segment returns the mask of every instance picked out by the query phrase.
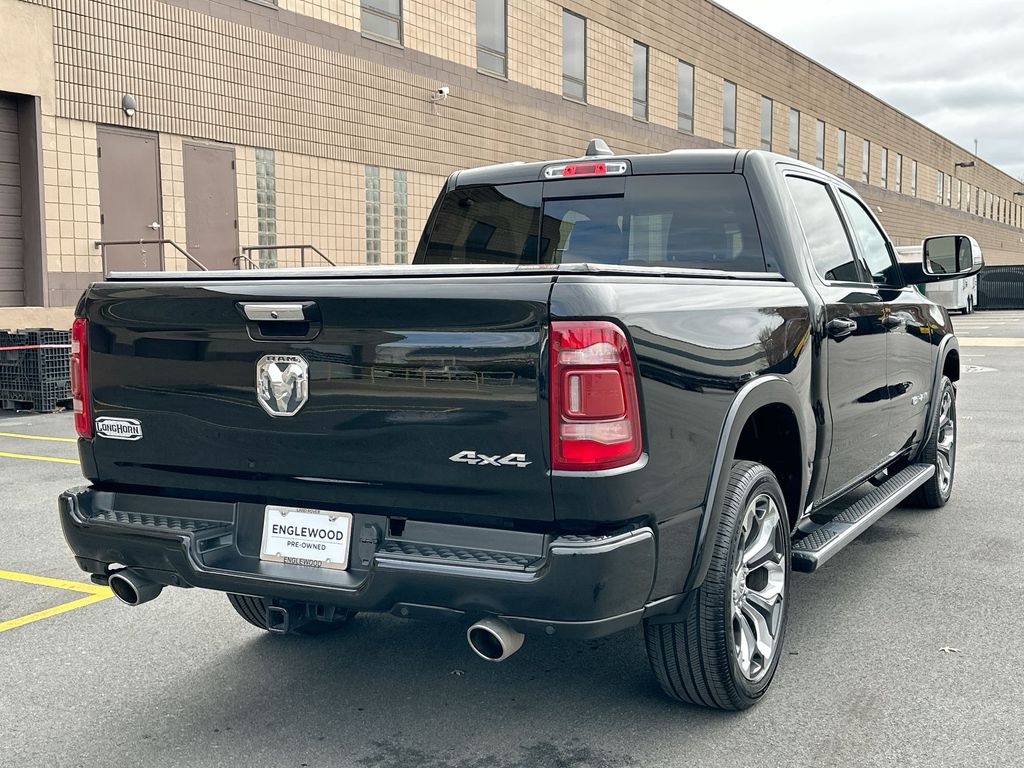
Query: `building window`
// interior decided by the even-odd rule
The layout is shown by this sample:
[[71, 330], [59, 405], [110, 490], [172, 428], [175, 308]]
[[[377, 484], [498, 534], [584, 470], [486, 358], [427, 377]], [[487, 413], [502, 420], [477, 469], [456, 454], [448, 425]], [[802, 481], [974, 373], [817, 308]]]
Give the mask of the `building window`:
[[735, 83], [725, 80], [723, 84], [723, 143], [729, 146], [736, 146], [737, 107], [737, 87]]
[[972, 190], [969, 184], [966, 184], [965, 187], [964, 199], [966, 212], [970, 213], [972, 209]]
[[845, 176], [846, 168], [846, 131], [839, 128], [837, 139], [837, 174], [840, 176]]
[[381, 196], [380, 173], [379, 167], [367, 165], [365, 169], [365, 237], [366, 260], [368, 264], [379, 264], [381, 260]]
[[683, 132], [693, 133], [694, 127], [694, 67], [686, 62], [678, 61], [678, 129]]
[[587, 100], [586, 63], [586, 19], [563, 9], [563, 96], [572, 99], [583, 102]]
[[789, 112], [789, 156], [799, 159], [800, 131], [800, 112], [792, 107]]
[[480, 71], [505, 76], [507, 72], [507, 38], [506, 29], [507, 8], [505, 0], [476, 0], [477, 67]]
[[361, 21], [362, 33], [396, 42], [402, 44], [402, 0], [361, 0]]
[[902, 180], [903, 158], [902, 154], [896, 154], [895, 173], [895, 186], [894, 188], [897, 193], [902, 193]]
[[947, 175], [947, 182], [945, 186], [945, 203], [947, 207], [951, 206], [952, 188], [952, 177]]
[[868, 183], [870, 178], [870, 143], [867, 139], [863, 141], [862, 156], [862, 180], [864, 183]]
[[648, 46], [634, 41], [633, 54], [633, 117], [642, 120], [648, 120]]
[[825, 139], [825, 124], [822, 120], [817, 120], [815, 130], [815, 164], [820, 168], [824, 169]]
[[408, 263], [408, 183], [406, 170], [397, 170], [393, 171], [393, 218], [394, 240], [394, 257], [395, 263], [403, 264]]
[[760, 123], [760, 146], [762, 150], [771, 151], [772, 147], [773, 119], [773, 100], [765, 96], [761, 96]]
[[[277, 245], [276, 228], [276, 167], [274, 150], [256, 148], [255, 153], [256, 185], [257, 193], [257, 244], [261, 246], [273, 246]], [[259, 268], [271, 268], [277, 265], [276, 250], [259, 250], [258, 263]]]
[[937, 176], [936, 195], [936, 203], [941, 204], [942, 202], [943, 191], [944, 181], [944, 174], [940, 171]]
[[918, 165], [916, 160], [913, 159], [911, 169], [912, 173], [911, 182], [911, 195], [916, 197], [918, 193]]
[[888, 189], [888, 155], [889, 153], [887, 148], [882, 148], [881, 153], [881, 168], [880, 185], [884, 188]]

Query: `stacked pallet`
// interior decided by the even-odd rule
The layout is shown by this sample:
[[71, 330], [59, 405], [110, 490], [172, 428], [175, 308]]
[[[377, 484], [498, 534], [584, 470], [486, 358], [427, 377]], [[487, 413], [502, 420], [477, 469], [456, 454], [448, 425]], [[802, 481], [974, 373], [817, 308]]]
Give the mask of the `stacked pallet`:
[[52, 411], [61, 407], [68, 407], [71, 397], [69, 373], [69, 361], [71, 345], [69, 331], [49, 329], [25, 329], [16, 331], [0, 331], [0, 408], [10, 410]]

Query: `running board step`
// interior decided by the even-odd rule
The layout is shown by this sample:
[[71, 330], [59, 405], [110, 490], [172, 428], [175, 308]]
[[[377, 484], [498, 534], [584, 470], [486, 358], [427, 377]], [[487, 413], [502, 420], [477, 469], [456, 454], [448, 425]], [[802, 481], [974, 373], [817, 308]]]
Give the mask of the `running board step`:
[[830, 520], [792, 545], [792, 564], [794, 571], [813, 572], [852, 541], [881, 517], [894, 508], [928, 480], [935, 473], [935, 466], [928, 464], [915, 464], [904, 469]]

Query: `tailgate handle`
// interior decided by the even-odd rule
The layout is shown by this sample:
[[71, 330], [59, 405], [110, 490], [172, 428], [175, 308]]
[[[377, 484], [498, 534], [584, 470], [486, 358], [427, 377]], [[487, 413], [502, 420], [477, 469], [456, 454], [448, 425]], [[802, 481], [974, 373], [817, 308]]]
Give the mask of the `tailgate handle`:
[[314, 301], [303, 302], [240, 302], [236, 304], [237, 310], [246, 318], [246, 325], [250, 338], [256, 341], [300, 340], [307, 341], [316, 338], [322, 329], [322, 318], [319, 306]]
[[301, 322], [307, 320], [304, 310], [306, 305], [302, 303], [243, 303], [242, 308], [247, 319], [255, 321], [296, 321]]

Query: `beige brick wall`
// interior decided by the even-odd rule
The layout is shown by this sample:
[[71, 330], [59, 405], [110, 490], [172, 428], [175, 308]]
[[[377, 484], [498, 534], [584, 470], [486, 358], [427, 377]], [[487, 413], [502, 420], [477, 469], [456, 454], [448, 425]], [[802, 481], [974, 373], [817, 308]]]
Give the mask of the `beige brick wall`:
[[404, 45], [467, 67], [476, 68], [476, 21], [474, 0], [430, 0], [430, 2], [404, 2]]
[[651, 122], [674, 129], [678, 128], [678, 86], [677, 59], [653, 48], [649, 53], [649, 118]]
[[694, 129], [695, 134], [718, 142], [722, 140], [723, 79], [706, 70], [699, 68], [695, 70]]
[[237, 147], [235, 152], [236, 160], [237, 197], [238, 211], [238, 238], [241, 247], [259, 245], [257, 194], [256, 151], [254, 147]]
[[[276, 152], [277, 230], [279, 244], [313, 244], [337, 264], [365, 263], [364, 172], [363, 165], [284, 152]], [[278, 252], [277, 266], [299, 266], [300, 252], [283, 250]], [[318, 258], [307, 251], [307, 265], [316, 265]]]
[[507, 0], [508, 33], [508, 78], [531, 87], [557, 94], [562, 94], [562, 9], [555, 4], [533, 0]]
[[353, 30], [359, 30], [361, 26], [361, 12], [359, 0], [276, 0], [280, 8], [317, 19], [333, 25]]
[[43, 176], [46, 226], [47, 269], [52, 272], [100, 272], [102, 255], [93, 245], [100, 237], [100, 207], [96, 143], [96, 128], [94, 124], [60, 117], [56, 118], [44, 116], [42, 123]]
[[[159, 139], [161, 196], [162, 200], [162, 231], [160, 237], [172, 240], [187, 250], [185, 195], [182, 137], [171, 134], [160, 134]], [[168, 245], [163, 248], [164, 263], [168, 270], [186, 270], [188, 266], [187, 261], [176, 249]]]
[[[632, 114], [632, 74], [633, 38], [621, 34], [592, 20], [588, 20], [587, 27], [588, 71], [588, 103], [600, 108], [607, 109], [627, 116]], [[604, 55], [592, 55], [591, 51], [596, 52], [600, 51]]]
[[737, 90], [737, 147], [760, 148], [760, 94], [738, 85]]

